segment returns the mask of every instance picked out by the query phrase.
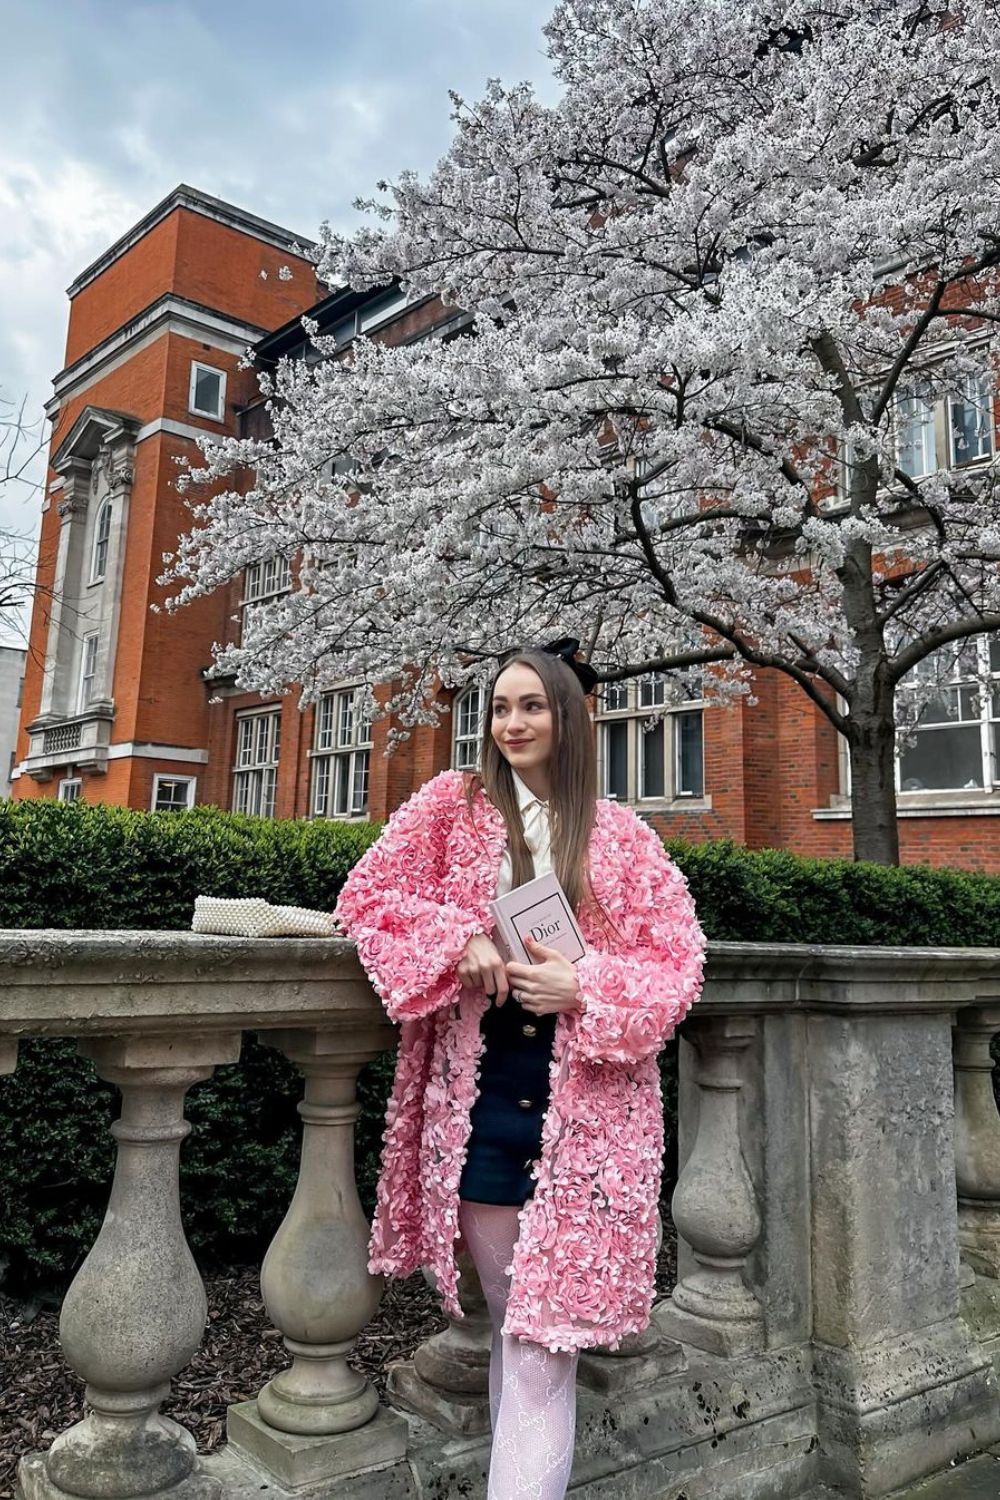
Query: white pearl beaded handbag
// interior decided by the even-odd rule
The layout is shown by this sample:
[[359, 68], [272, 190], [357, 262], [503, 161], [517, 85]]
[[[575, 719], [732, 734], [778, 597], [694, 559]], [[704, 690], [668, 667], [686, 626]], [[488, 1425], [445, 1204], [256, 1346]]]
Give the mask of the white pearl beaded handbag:
[[199, 895], [196, 899], [191, 931], [199, 933], [242, 936], [251, 938], [300, 935], [329, 937], [339, 935], [333, 913], [294, 906], [273, 905], [261, 897], [227, 898]]

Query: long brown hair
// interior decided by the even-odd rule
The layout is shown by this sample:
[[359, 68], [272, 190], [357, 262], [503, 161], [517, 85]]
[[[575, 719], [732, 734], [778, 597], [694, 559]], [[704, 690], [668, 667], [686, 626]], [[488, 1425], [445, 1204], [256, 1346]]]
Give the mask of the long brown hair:
[[594, 736], [583, 687], [571, 668], [555, 654], [529, 648], [507, 657], [492, 678], [486, 697], [479, 772], [466, 786], [470, 804], [478, 785], [503, 815], [509, 836], [514, 888], [534, 877], [533, 859], [524, 838], [521, 815], [511, 767], [490, 733], [493, 697], [499, 676], [512, 665], [523, 665], [536, 672], [542, 682], [552, 714], [553, 730], [549, 772], [550, 789], [549, 814], [553, 868], [574, 910], [585, 902], [600, 911], [590, 884], [589, 843], [596, 813], [597, 775]]

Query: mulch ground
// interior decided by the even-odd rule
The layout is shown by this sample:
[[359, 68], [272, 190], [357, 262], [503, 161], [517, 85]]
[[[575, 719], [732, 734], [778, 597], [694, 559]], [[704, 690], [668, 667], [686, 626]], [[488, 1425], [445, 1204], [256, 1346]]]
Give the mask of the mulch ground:
[[[227, 1406], [256, 1396], [263, 1384], [289, 1362], [279, 1333], [268, 1324], [260, 1295], [258, 1267], [251, 1267], [205, 1277], [209, 1308], [205, 1340], [195, 1358], [172, 1382], [171, 1396], [162, 1409], [194, 1434], [199, 1452], [209, 1453], [224, 1443]], [[83, 1416], [82, 1381], [63, 1361], [58, 1340], [58, 1309], [19, 1305], [0, 1295], [0, 1500], [11, 1500], [17, 1462], [22, 1454], [47, 1448], [56, 1435]], [[388, 1281], [377, 1315], [362, 1333], [348, 1363], [366, 1374], [384, 1400], [387, 1366], [394, 1360], [408, 1357], [420, 1342], [447, 1327], [435, 1294], [419, 1272], [402, 1281]], [[675, 1284], [676, 1238], [666, 1214], [665, 1233], [656, 1275], [656, 1297], [665, 1296]]]

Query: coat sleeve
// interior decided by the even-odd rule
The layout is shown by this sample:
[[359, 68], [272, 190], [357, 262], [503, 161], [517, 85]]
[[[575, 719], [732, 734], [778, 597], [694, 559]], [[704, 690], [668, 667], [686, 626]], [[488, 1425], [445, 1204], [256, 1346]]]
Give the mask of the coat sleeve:
[[702, 990], [705, 940], [684, 875], [669, 858], [655, 832], [629, 809], [616, 807], [614, 864], [621, 874], [607, 907], [622, 936], [611, 953], [589, 951], [576, 965], [582, 1009], [577, 1018], [573, 1037], [579, 1050], [593, 1061], [636, 1062], [657, 1053], [671, 1036]]
[[392, 1021], [419, 1018], [455, 1001], [461, 987], [455, 968], [470, 937], [483, 931], [484, 913], [442, 899], [448, 833], [463, 804], [460, 773], [445, 772], [426, 783], [390, 817], [381, 835], [349, 872], [334, 910], [341, 932], [355, 940], [358, 956]]

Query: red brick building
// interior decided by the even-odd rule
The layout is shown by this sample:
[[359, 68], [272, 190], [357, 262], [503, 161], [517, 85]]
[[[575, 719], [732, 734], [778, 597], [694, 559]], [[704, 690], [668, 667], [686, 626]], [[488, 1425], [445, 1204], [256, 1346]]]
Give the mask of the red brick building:
[[[433, 301], [408, 306], [394, 291], [322, 293], [300, 241], [280, 226], [181, 186], [78, 277], [71, 287], [66, 361], [48, 409], [54, 429], [11, 795], [74, 798], [164, 809], [207, 803], [269, 817], [383, 818], [435, 771], [474, 761], [482, 705], [475, 689], [460, 697], [438, 729], [422, 727], [387, 760], [384, 721], [370, 727], [354, 710], [352, 683], [333, 684], [318, 704], [299, 711], [296, 691], [266, 699], [210, 674], [212, 641], [236, 639], [246, 610], [290, 585], [287, 561], [256, 565], [235, 584], [174, 614], [149, 610], [165, 596], [154, 577], [191, 519], [174, 487], [178, 457], [197, 458], [197, 433], [254, 432], [266, 419], [253, 372], [238, 367], [248, 345], [263, 365], [287, 353], [309, 357], [299, 318], [307, 308], [325, 332], [400, 341], [452, 335], [465, 320]], [[776, 673], [761, 673], [754, 703], [722, 708], [691, 702], [674, 707], [650, 733], [642, 725], [663, 691], [653, 680], [607, 690], [595, 713], [603, 793], [630, 800], [666, 833], [693, 839], [730, 838], [750, 847], [778, 846], [813, 855], [851, 854], [846, 755], [835, 731], [793, 684]], [[978, 701], [959, 677], [899, 759], [900, 826], [903, 860], [1000, 870], [1000, 643], [981, 641], [968, 649], [990, 653], [999, 688], [990, 701]], [[916, 474], [928, 472], [950, 446], [971, 464], [991, 458], [996, 440], [993, 392], [968, 389], [932, 409], [915, 397], [903, 414], [901, 460]]]

